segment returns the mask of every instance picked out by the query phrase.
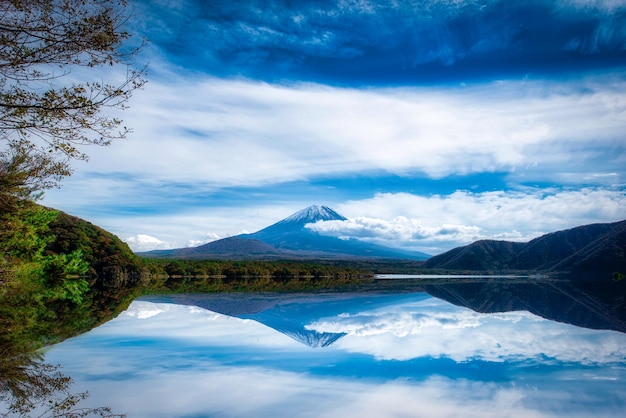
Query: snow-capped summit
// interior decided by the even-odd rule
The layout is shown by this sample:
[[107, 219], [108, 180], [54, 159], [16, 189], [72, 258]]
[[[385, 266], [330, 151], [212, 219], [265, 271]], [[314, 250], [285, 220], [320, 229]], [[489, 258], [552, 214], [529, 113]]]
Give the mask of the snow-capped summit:
[[348, 219], [326, 206], [322, 206], [312, 205], [297, 212], [278, 222], [252, 234], [249, 234], [247, 237], [258, 239], [264, 242], [280, 247], [285, 245], [288, 241], [292, 241], [295, 236], [298, 235], [297, 241], [301, 242], [302, 234], [307, 237], [307, 241], [311, 236], [311, 232], [305, 225], [321, 221], [327, 221], [336, 220], [343, 221]]
[[424, 259], [429, 257], [424, 254], [383, 247], [370, 243], [354, 240], [343, 240], [336, 237], [321, 235], [317, 232], [308, 228], [306, 225], [321, 221], [346, 221], [346, 218], [327, 206], [312, 205], [295, 213], [288, 217], [255, 233], [239, 236], [240, 238], [255, 239], [273, 246], [284, 254], [307, 256], [311, 258], [334, 258], [375, 257]]
[[347, 219], [330, 208], [325, 206], [312, 205], [293, 214], [277, 223], [279, 224], [292, 223], [305, 224], [319, 221], [338, 220], [347, 220]]

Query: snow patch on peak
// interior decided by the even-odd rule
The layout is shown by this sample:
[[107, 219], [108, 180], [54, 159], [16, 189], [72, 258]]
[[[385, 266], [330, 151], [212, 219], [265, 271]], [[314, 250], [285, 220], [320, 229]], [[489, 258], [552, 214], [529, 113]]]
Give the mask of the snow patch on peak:
[[293, 214], [281, 221], [280, 223], [311, 223], [319, 221], [338, 220], [347, 220], [347, 219], [330, 208], [325, 206], [312, 205]]

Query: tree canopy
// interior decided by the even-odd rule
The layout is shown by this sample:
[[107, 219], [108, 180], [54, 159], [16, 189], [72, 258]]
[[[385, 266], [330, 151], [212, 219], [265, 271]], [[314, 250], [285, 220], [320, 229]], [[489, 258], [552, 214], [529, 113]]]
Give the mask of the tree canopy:
[[127, 18], [125, 0], [0, 0], [0, 175], [4, 176], [13, 167], [21, 166], [23, 175], [18, 192], [27, 193], [57, 185], [61, 178], [71, 173], [69, 162], [74, 159], [88, 159], [81, 146], [90, 144], [109, 145], [113, 140], [125, 138], [129, 131], [118, 118], [107, 114], [104, 109], [124, 109], [133, 92], [145, 83], [144, 70], [135, 68], [133, 58], [143, 42], [136, 43], [135, 47], [129, 45], [130, 35], [124, 28]]

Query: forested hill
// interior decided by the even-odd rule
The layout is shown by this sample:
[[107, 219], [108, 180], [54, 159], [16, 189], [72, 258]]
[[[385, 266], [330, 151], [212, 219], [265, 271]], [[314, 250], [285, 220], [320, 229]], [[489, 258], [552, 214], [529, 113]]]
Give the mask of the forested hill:
[[77, 250], [81, 252], [83, 260], [89, 264], [87, 275], [100, 281], [109, 283], [116, 282], [135, 283], [139, 280], [142, 268], [141, 259], [133, 253], [126, 243], [113, 234], [87, 221], [57, 210], [58, 216], [49, 224], [49, 233], [55, 238], [46, 245], [45, 254], [69, 254]]
[[126, 244], [112, 234], [81, 219], [26, 201], [21, 201], [0, 211], [0, 348], [6, 353], [27, 353], [43, 345], [58, 341], [85, 331], [111, 318], [124, 309], [141, 290], [141, 280], [145, 277], [141, 259], [134, 255]]
[[525, 243], [517, 243], [504, 241], [482, 240], [463, 247], [456, 248], [427, 260], [423, 267], [427, 268], [474, 271], [516, 271], [567, 272], [626, 272], [626, 220], [614, 223], [592, 224], [547, 234]]

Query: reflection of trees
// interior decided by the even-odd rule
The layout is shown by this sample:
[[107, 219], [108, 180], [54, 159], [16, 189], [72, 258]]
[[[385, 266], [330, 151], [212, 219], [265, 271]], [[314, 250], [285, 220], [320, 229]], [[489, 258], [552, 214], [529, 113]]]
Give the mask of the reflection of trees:
[[[52, 296], [50, 281], [58, 279], [60, 286], [76, 281], [70, 277], [64, 280], [65, 270], [57, 275], [44, 274], [40, 264], [32, 263], [25, 268], [23, 264], [12, 263], [2, 258], [0, 265], [0, 417], [80, 417], [97, 416], [104, 417], [121, 416], [112, 413], [108, 407], [92, 408], [80, 407], [79, 403], [87, 397], [87, 393], [71, 393], [72, 379], [64, 375], [58, 367], [45, 363], [41, 354], [41, 347], [85, 331], [95, 324], [110, 318], [113, 314], [127, 305], [129, 289], [119, 288], [94, 302], [93, 290], [80, 292], [80, 298], [61, 298], [57, 292]], [[0, 251], [0, 256], [5, 255], [7, 251]]]
[[[33, 322], [20, 320], [19, 309], [15, 309], [14, 316], [0, 309], [0, 417], [89, 417], [93, 416], [108, 417], [123, 416], [118, 414], [113, 414], [109, 407], [87, 408], [78, 404], [88, 396], [87, 392], [72, 393], [72, 379], [62, 373], [59, 367], [44, 362], [40, 348], [43, 340], [32, 327]], [[14, 307], [15, 300], [0, 295], [0, 305]], [[0, 272], [0, 276], [6, 279], [6, 272]], [[59, 328], [65, 328], [59, 324]]]
[[120, 417], [125, 415], [113, 414], [109, 407], [88, 408], [79, 406], [80, 402], [88, 397], [88, 392], [71, 393], [72, 379], [62, 373], [59, 367], [44, 362], [40, 354], [14, 352], [15, 347], [10, 347], [3, 334], [0, 338], [0, 408], [5, 408], [6, 412], [0, 412], [0, 417], [29, 417], [33, 416], [42, 417], [66, 417], [70, 418], [95, 416], [106, 417]]

